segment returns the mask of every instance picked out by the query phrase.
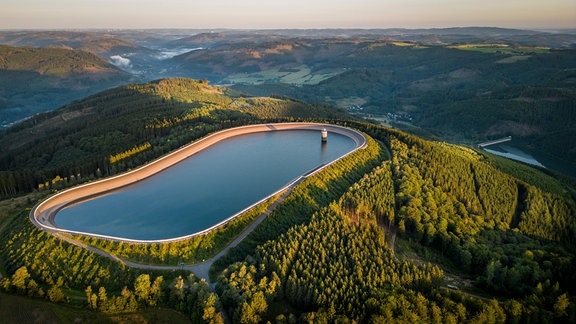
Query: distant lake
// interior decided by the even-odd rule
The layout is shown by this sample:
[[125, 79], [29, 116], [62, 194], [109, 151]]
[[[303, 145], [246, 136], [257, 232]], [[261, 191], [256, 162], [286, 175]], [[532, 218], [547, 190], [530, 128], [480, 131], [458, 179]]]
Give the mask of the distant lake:
[[327, 143], [320, 143], [320, 132], [308, 130], [283, 130], [242, 135], [224, 140], [149, 178], [105, 195], [73, 205], [59, 211], [55, 217], [56, 224], [62, 229], [140, 240], [155, 240], [179, 237], [198, 232], [217, 224], [281, 188], [296, 178], [321, 165], [333, 161], [356, 148], [356, 142], [349, 137], [331, 132]]
[[505, 144], [499, 144], [497, 145], [492, 145], [488, 147], [490, 148], [485, 148], [486, 151], [493, 154], [501, 156], [528, 164], [540, 167], [545, 168], [545, 166], [535, 158], [531, 155], [526, 153], [519, 149]]
[[484, 148], [487, 152], [531, 165], [554, 170], [576, 178], [576, 170], [573, 165], [566, 161], [541, 154], [539, 151], [535, 151], [528, 153], [520, 149], [509, 142], [501, 144], [491, 145]]

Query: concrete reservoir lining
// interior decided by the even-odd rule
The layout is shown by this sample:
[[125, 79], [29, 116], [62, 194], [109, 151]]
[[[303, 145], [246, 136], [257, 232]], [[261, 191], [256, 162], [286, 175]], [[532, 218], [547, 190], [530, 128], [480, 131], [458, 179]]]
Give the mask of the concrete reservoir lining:
[[228, 138], [251, 133], [290, 130], [317, 130], [320, 134], [323, 129], [349, 137], [355, 141], [356, 148], [349, 153], [330, 163], [317, 168], [302, 176], [307, 177], [315, 173], [366, 145], [366, 138], [359, 132], [349, 128], [329, 124], [309, 123], [278, 123], [276, 124], [262, 124], [245, 126], [223, 130], [205, 137], [134, 170], [112, 177], [71, 188], [51, 196], [34, 207], [30, 213], [30, 219], [37, 227], [50, 232], [62, 232], [86, 235], [109, 239], [143, 243], [172, 241], [179, 240], [202, 234], [210, 230], [223, 225], [259, 203], [286, 189], [288, 185], [273, 193], [264, 199], [207, 230], [182, 237], [172, 239], [147, 241], [124, 239], [68, 230], [60, 228], [54, 223], [55, 215], [63, 208], [129, 185], [149, 177], [183, 160], [208, 147]]

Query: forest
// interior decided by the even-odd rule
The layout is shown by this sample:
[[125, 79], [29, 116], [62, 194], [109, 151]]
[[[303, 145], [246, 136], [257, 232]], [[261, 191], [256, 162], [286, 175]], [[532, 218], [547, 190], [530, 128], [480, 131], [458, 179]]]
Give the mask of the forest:
[[15, 47], [0, 44], [0, 128], [4, 128], [17, 121], [45, 111], [56, 109], [72, 100], [79, 99], [108, 88], [118, 86], [131, 80], [130, 74], [119, 69], [105, 60], [92, 53], [68, 48], [55, 48]]
[[[467, 45], [451, 46], [431, 46], [416, 42], [403, 43], [368, 40], [357, 40], [350, 48], [359, 47], [350, 55], [335, 56], [316, 61], [314, 57], [304, 60], [317, 74], [330, 68], [347, 67], [345, 71], [315, 84], [296, 85], [271, 81], [260, 84], [237, 83], [231, 87], [238, 90], [261, 95], [281, 94], [311, 103], [325, 102], [347, 109], [352, 113], [377, 120], [390, 113], [404, 118], [387, 120], [393, 126], [428, 138], [470, 145], [490, 139], [511, 135], [522, 149], [528, 152], [536, 152], [567, 161], [574, 173], [576, 157], [572, 149], [576, 139], [573, 125], [576, 121], [576, 97], [573, 84], [576, 53], [573, 49], [540, 51], [511, 46], [505, 51], [478, 51], [462, 50]], [[279, 61], [286, 65], [297, 62], [304, 47], [309, 52], [313, 47], [330, 48], [330, 45], [311, 43], [301, 44], [294, 40], [295, 50], [259, 60], [259, 65], [264, 66], [270, 62]], [[218, 63], [220, 52], [206, 53], [216, 57], [211, 62]], [[517, 54], [508, 50], [520, 50]]]
[[[193, 322], [275, 323], [350, 322], [368, 323], [395, 322], [475, 323], [576, 322], [576, 259], [576, 206], [570, 181], [515, 162], [505, 162], [472, 148], [428, 140], [380, 125], [358, 121], [325, 106], [283, 99], [245, 97], [197, 80], [173, 79], [118, 88], [75, 102], [52, 113], [33, 118], [0, 135], [0, 143], [9, 150], [0, 154], [2, 197], [7, 206], [1, 215], [0, 289], [5, 293], [66, 305], [109, 316], [169, 308], [184, 314]], [[200, 279], [186, 271], [156, 271], [135, 269], [96, 254], [34, 227], [28, 220], [28, 211], [38, 200], [64, 187], [128, 170], [213, 131], [242, 124], [295, 120], [328, 121], [359, 130], [367, 136], [369, 145], [302, 182], [248, 237], [212, 266], [209, 278]], [[72, 237], [127, 259], [154, 264], [172, 264], [184, 254], [190, 264], [215, 254], [255, 218], [260, 210], [238, 219], [238, 223], [199, 239], [166, 244], [135, 245]]]
[[[390, 147], [393, 159], [384, 161], [352, 186], [339, 198], [315, 211], [309, 222], [293, 226], [289, 230], [277, 233], [278, 238], [260, 241], [255, 249], [237, 250], [234, 264], [226, 268], [219, 277], [217, 289], [223, 304], [238, 322], [279, 321], [279, 318], [294, 316], [305, 322], [328, 322], [341, 321], [378, 322], [396, 320], [403, 322], [547, 322], [574, 317], [574, 297], [571, 293], [576, 283], [574, 273], [574, 201], [548, 194], [535, 187], [517, 180], [489, 166], [479, 153], [461, 147], [425, 141], [410, 135], [371, 125], [364, 129]], [[493, 299], [473, 297], [446, 288], [445, 268], [454, 269], [450, 275], [472, 279], [477, 289]], [[390, 245], [390, 235], [423, 250], [418, 259], [396, 257], [399, 247]], [[273, 292], [266, 291], [262, 281], [279, 280], [281, 288]], [[286, 314], [277, 314], [278, 307], [286, 303], [291, 305]]]
[[[188, 79], [165, 79], [143, 84], [133, 84], [105, 91], [65, 106], [56, 111], [36, 116], [5, 131], [0, 134], [0, 144], [5, 150], [0, 151], [0, 197], [7, 197], [37, 189], [40, 184], [45, 188], [59, 189], [95, 178], [117, 174], [161, 156], [194, 140], [221, 129], [252, 123], [279, 120], [304, 120], [317, 117], [322, 121], [344, 116], [344, 112], [332, 109], [325, 105], [308, 105], [298, 101], [269, 98], [246, 98], [227, 89], [209, 86], [207, 81], [196, 81]], [[123, 157], [136, 148], [133, 154], [117, 161], [111, 157]], [[144, 151], [136, 149], [147, 147]]]

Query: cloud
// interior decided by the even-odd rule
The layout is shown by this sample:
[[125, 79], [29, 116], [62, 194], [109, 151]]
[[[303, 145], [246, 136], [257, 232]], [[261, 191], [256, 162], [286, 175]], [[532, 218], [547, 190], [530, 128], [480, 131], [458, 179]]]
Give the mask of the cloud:
[[123, 69], [130, 70], [132, 69], [132, 64], [130, 59], [123, 57], [119, 55], [115, 55], [110, 57], [110, 62], [116, 66]]

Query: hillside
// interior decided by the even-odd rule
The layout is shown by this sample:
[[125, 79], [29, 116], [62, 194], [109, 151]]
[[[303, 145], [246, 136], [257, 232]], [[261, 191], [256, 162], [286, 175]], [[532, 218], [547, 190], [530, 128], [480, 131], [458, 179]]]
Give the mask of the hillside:
[[[223, 321], [223, 311], [232, 322], [255, 323], [269, 321], [288, 322], [434, 322], [441, 323], [573, 322], [576, 317], [574, 257], [576, 225], [576, 206], [573, 199], [515, 178], [497, 169], [491, 160], [473, 150], [440, 142], [428, 141], [390, 128], [348, 120], [346, 124], [368, 134], [368, 148], [358, 151], [303, 182], [236, 248], [217, 261], [211, 270], [217, 286], [212, 292], [207, 283], [184, 271], [152, 271], [130, 268], [33, 227], [27, 218], [26, 208], [34, 201], [11, 207], [3, 220], [0, 257], [5, 276], [0, 282], [0, 288], [13, 294], [32, 296], [108, 314], [128, 314], [166, 306], [188, 315], [194, 323]], [[119, 96], [150, 94], [160, 99], [155, 106], [161, 119], [153, 120], [155, 125], [167, 125], [178, 121], [168, 113], [178, 107], [179, 102], [200, 102], [216, 104], [227, 101], [222, 89], [199, 82], [177, 79], [119, 88], [113, 92]], [[144, 245], [92, 240], [84, 240], [119, 255], [145, 256], [150, 263], [165, 263], [192, 254], [197, 259], [219, 239], [216, 234], [174, 243]], [[228, 118], [239, 112], [234, 109], [223, 109], [213, 116], [208, 109], [201, 119], [180, 118], [187, 132], [219, 123], [252, 121]], [[102, 102], [114, 104], [112, 91], [99, 95]], [[113, 126], [119, 135], [132, 127], [121, 122]], [[173, 133], [157, 141], [163, 143], [177, 139]], [[66, 142], [59, 145], [74, 147], [73, 136]], [[93, 97], [85, 105], [99, 102]], [[118, 106], [113, 110], [121, 116]]]
[[66, 47], [81, 50], [98, 54], [107, 53], [105, 54], [125, 52], [128, 49], [133, 50], [139, 47], [139, 46], [130, 41], [119, 38], [113, 34], [102, 32], [84, 32], [62, 31], [14, 31], [0, 33], [0, 43], [13, 46], [39, 47], [43, 48], [56, 47]]
[[[65, 179], [60, 186], [72, 178], [110, 175], [141, 164], [209, 133], [227, 127], [270, 120], [305, 119], [313, 118], [328, 119], [344, 117], [344, 113], [322, 105], [309, 105], [294, 101], [269, 98], [243, 98], [228, 89], [210, 86], [206, 81], [196, 81], [188, 79], [166, 79], [143, 84], [133, 84], [111, 89], [72, 103], [52, 112], [39, 115], [19, 124], [0, 134], [0, 146], [4, 148], [0, 154], [0, 196], [9, 196], [17, 193], [28, 192], [46, 183], [56, 184], [56, 179]], [[143, 153], [117, 163], [112, 163], [109, 157], [132, 149], [147, 143], [152, 146]]]
[[0, 118], [4, 126], [21, 118], [28, 117], [34, 113], [51, 110], [58, 106], [70, 101], [121, 83], [126, 82], [131, 76], [93, 54], [81, 51], [62, 48], [48, 48], [16, 47], [0, 45]]
[[[517, 147], [576, 164], [576, 55], [572, 36], [497, 28], [454, 28], [433, 30], [384, 30], [206, 31], [190, 37], [190, 31], [64, 32], [0, 32], [0, 40], [51, 48], [0, 46], [0, 104], [33, 98], [40, 107], [56, 103], [59, 109], [33, 116], [25, 105], [8, 107], [30, 118], [0, 132], [0, 318], [6, 321], [166, 322], [221, 323], [225, 321], [248, 323], [576, 323], [576, 181], [553, 172], [510, 161], [476, 149], [477, 142], [511, 134]], [[365, 133], [368, 145], [300, 183], [281, 200], [272, 200], [207, 235], [171, 243], [135, 244], [56, 234], [35, 228], [28, 218], [32, 206], [62, 189], [128, 171], [215, 131], [241, 125], [278, 121], [332, 122]], [[162, 75], [174, 73], [208, 80], [173, 78], [129, 84], [130, 76], [106, 62], [113, 55], [127, 66], [138, 67], [133, 53], [146, 53], [141, 64]], [[247, 237], [214, 263], [204, 281], [181, 266], [210, 259], [271, 206], [276, 207]], [[85, 244], [143, 265], [134, 267], [81, 246]], [[147, 265], [167, 265], [170, 270], [153, 270]], [[170, 59], [177, 51], [203, 47]], [[226, 87], [211, 85], [215, 81], [234, 85]], [[79, 46], [102, 55], [79, 51]], [[142, 43], [156, 50], [141, 49]]]
[[69, 76], [75, 74], [86, 74], [86, 77], [96, 79], [101, 78], [105, 78], [109, 75], [119, 74], [119, 70], [109, 63], [102, 60], [95, 55], [90, 53], [62, 48], [13, 47], [4, 45], [0, 45], [0, 69], [4, 71], [25, 71], [34, 72], [41, 75], [56, 76]]
[[[312, 75], [319, 74], [325, 69], [332, 69], [337, 72], [358, 68], [371, 69], [381, 67], [390, 67], [399, 63], [398, 72], [405, 72], [406, 64], [418, 63], [415, 59], [422, 60], [421, 68], [432, 62], [449, 65], [456, 63], [463, 65], [473, 64], [476, 57], [472, 50], [500, 54], [500, 59], [512, 56], [508, 61], [521, 60], [534, 53], [544, 53], [551, 49], [565, 49], [571, 46], [549, 45], [542, 39], [546, 37], [550, 39], [558, 35], [536, 32], [496, 29], [492, 30], [468, 29], [413, 30], [396, 30], [366, 31], [366, 35], [354, 30], [341, 30], [340, 34], [332, 36], [321, 36], [323, 31], [316, 31], [317, 35], [309, 36], [303, 31], [277, 31], [245, 33], [235, 32], [200, 34], [171, 41], [171, 46], [202, 48], [173, 58], [171, 64], [195, 76], [209, 79], [213, 82], [240, 84], [289, 83], [299, 84], [311, 82], [287, 82], [279, 78], [283, 73], [297, 75], [303, 73], [302, 69], [307, 68]], [[449, 51], [441, 51], [445, 48], [463, 48], [468, 44], [477, 45], [468, 47], [471, 51], [459, 56]], [[576, 43], [576, 36], [566, 35], [566, 44]], [[405, 62], [400, 61], [399, 53], [408, 54], [409, 61]], [[428, 73], [440, 73], [432, 65]], [[408, 49], [419, 49], [418, 53], [410, 53]], [[404, 48], [395, 51], [392, 45]]]
[[[574, 88], [576, 52], [573, 48], [576, 41], [575, 34], [511, 29], [470, 27], [465, 28], [417, 29], [268, 30], [258, 31], [224, 30], [173, 30], [63, 31], [0, 31], [0, 42], [16, 45], [57, 46], [90, 51], [133, 75], [130, 80], [143, 81], [174, 76], [208, 80], [214, 84], [223, 84], [256, 96], [282, 95], [313, 103], [328, 103], [360, 116], [431, 138], [472, 146], [497, 137], [513, 136], [513, 147], [533, 156], [546, 167], [572, 176], [576, 175], [576, 149]], [[72, 95], [79, 90], [76, 83], [67, 86], [73, 89], [69, 96], [58, 88], [49, 92], [36, 90], [35, 83], [18, 82], [29, 77], [27, 73], [11, 72], [10, 78], [17, 81], [17, 92], [7, 95], [0, 94], [0, 119], [4, 125], [59, 106], [79, 97]], [[85, 80], [96, 88], [100, 85]]]
[[555, 50], [499, 44], [474, 44], [451, 46], [423, 46], [417, 43], [368, 40], [324, 41], [273, 43], [249, 47], [238, 46], [213, 53], [213, 49], [191, 53], [189, 57], [195, 62], [202, 62], [206, 76], [217, 77], [220, 66], [238, 70], [237, 74], [229, 74], [221, 81], [234, 83], [233, 88], [257, 95], [282, 94], [309, 102], [328, 102], [356, 114], [427, 136], [452, 142], [474, 145], [489, 139], [511, 135], [520, 149], [566, 165], [559, 169], [572, 175], [576, 174], [576, 107], [576, 94], [574, 90], [576, 50]]
[[298, 38], [274, 40], [272, 36], [263, 41], [240, 41], [232, 40], [228, 42], [217, 43], [212, 47], [194, 51], [180, 55], [172, 59], [174, 65], [178, 65], [181, 69], [216, 82], [238, 84], [287, 83], [296, 85], [307, 84], [315, 84], [334, 75], [341, 73], [354, 66], [364, 66], [370, 64], [362, 54], [368, 47], [385, 44], [385, 42], [374, 40], [327, 38], [318, 39], [310, 38]]
[[[565, 309], [567, 317], [574, 318], [573, 296], [574, 278], [573, 232], [576, 228], [574, 200], [560, 198], [517, 180], [493, 168], [482, 156], [471, 150], [443, 143], [426, 141], [404, 133], [372, 125], [357, 126], [390, 147], [392, 158], [371, 170], [347, 189], [324, 199], [307, 194], [322, 187], [329, 179], [315, 179], [265, 222], [213, 270], [220, 274], [217, 289], [223, 305], [235, 321], [254, 320], [263, 321], [293, 316], [307, 322], [345, 322], [351, 320], [362, 322], [425, 322], [493, 323], [541, 321], [562, 322], [552, 309]], [[308, 207], [310, 212], [300, 213]]]

